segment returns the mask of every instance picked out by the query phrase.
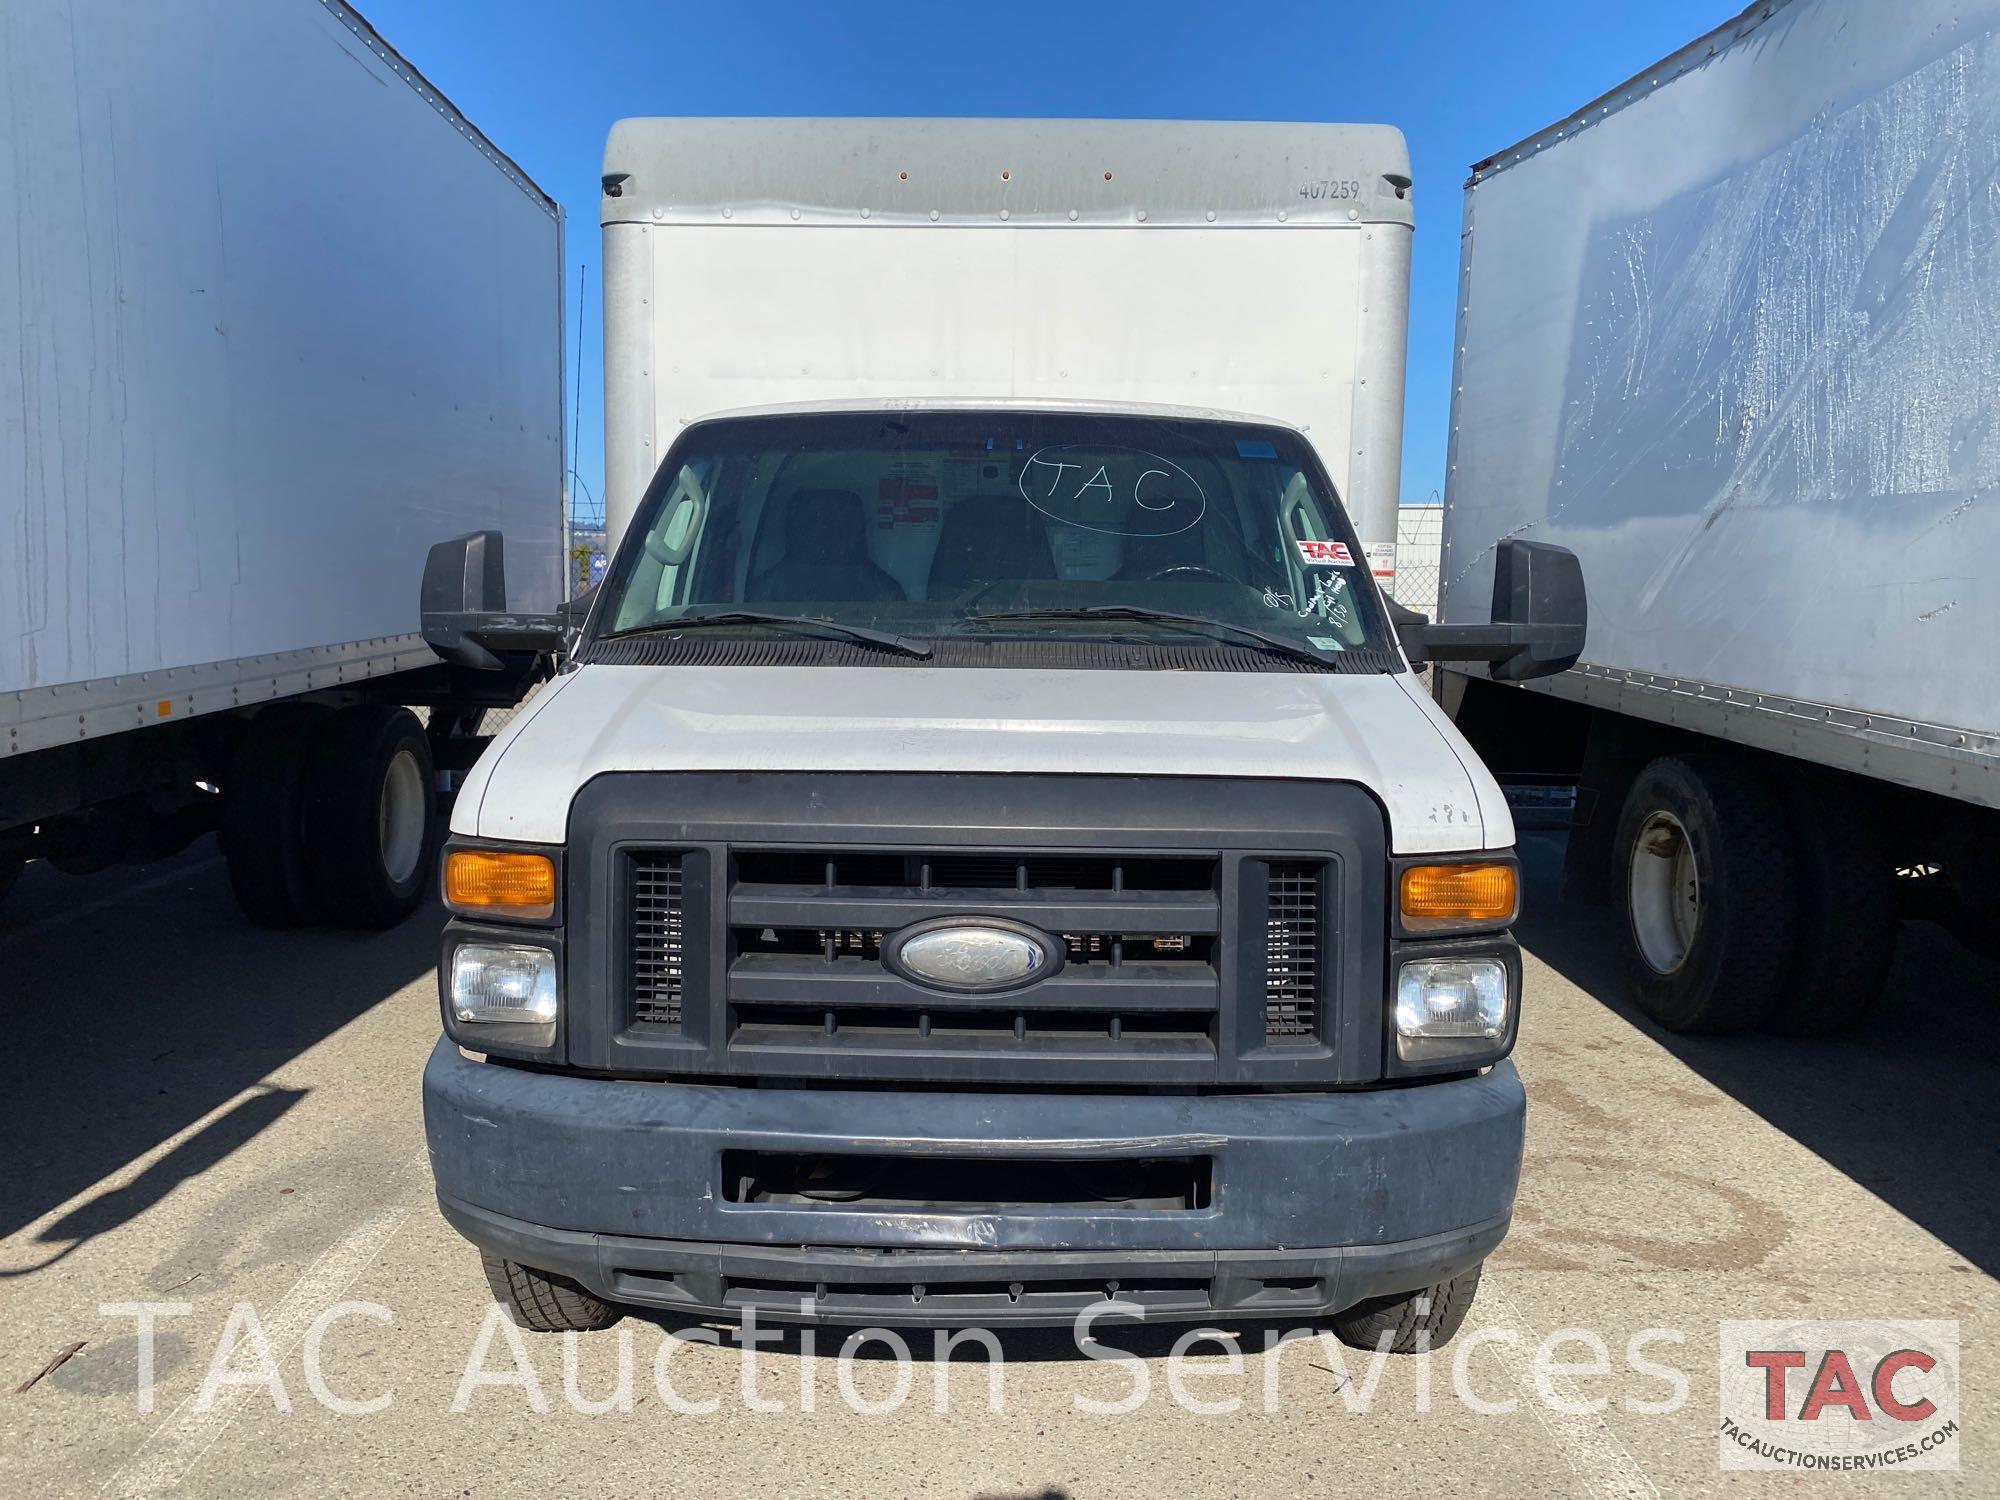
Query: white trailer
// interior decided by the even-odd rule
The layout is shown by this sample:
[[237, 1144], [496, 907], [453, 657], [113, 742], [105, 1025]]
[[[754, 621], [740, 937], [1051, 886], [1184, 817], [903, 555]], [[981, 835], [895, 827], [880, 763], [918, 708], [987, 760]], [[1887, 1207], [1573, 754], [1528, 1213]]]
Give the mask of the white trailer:
[[[13, 221], [0, 252], [0, 533], [0, 882], [30, 856], [81, 869], [158, 853], [218, 820], [253, 917], [393, 920], [428, 882], [431, 747], [403, 704], [429, 704], [438, 746], [509, 689], [445, 672], [420, 637], [415, 586], [428, 544], [479, 527], [505, 532], [519, 608], [558, 604], [562, 499], [561, 220], [558, 206], [341, 0], [196, 0], [156, 7], [97, 0], [17, 0], [0, 10], [0, 194]], [[370, 823], [370, 838], [337, 826], [351, 815]]]
[[1408, 155], [1400, 130], [1385, 126], [1132, 120], [624, 119], [611, 132], [604, 159], [606, 509], [613, 548], [672, 439], [687, 422], [726, 410], [835, 399], [1091, 400], [1257, 412], [1305, 431], [1339, 491], [1379, 580], [1392, 582], [1401, 445], [1412, 205]]
[[1442, 608], [1453, 619], [1482, 610], [1498, 542], [1528, 536], [1574, 549], [1591, 591], [1590, 639], [1577, 669], [1511, 690], [1458, 670], [1442, 677], [1444, 703], [1497, 770], [1577, 782], [1568, 872], [1576, 892], [1617, 898], [1636, 997], [1655, 1018], [1679, 1029], [1825, 1031], [1855, 1018], [1879, 986], [1902, 895], [1990, 935], [2000, 788], [2000, 509], [1992, 501], [2000, 476], [2000, 196], [2000, 5], [1991, 0], [1914, 0], [1904, 5], [1765, 0], [1547, 130], [1475, 166], [1465, 195]]

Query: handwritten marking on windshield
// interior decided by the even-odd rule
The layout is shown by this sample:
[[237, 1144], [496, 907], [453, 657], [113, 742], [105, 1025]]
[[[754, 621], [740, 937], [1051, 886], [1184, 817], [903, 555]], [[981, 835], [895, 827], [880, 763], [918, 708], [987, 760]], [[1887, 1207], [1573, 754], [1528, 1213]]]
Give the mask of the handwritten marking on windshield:
[[1262, 596], [1266, 608], [1287, 610], [1302, 619], [1317, 618], [1337, 627], [1346, 627], [1352, 618], [1347, 601], [1342, 597], [1346, 592], [1346, 580], [1338, 575], [1317, 575], [1314, 580], [1314, 589], [1302, 609], [1298, 606], [1294, 595], [1267, 587]]
[[1062, 524], [1126, 537], [1160, 537], [1178, 534], [1198, 524], [1206, 512], [1206, 494], [1191, 474], [1171, 460], [1144, 450], [1110, 445], [1070, 444], [1045, 446], [1025, 459], [1016, 482], [1020, 494], [1034, 509]]

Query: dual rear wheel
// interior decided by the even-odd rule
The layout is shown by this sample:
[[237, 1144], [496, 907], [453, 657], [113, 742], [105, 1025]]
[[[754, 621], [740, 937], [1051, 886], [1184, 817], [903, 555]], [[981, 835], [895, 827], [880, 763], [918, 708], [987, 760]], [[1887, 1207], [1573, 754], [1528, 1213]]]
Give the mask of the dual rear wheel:
[[351, 928], [386, 928], [400, 922], [425, 899], [435, 850], [436, 781], [429, 739], [414, 713], [394, 705], [363, 702], [336, 709], [308, 704], [279, 704], [253, 718], [238, 745], [224, 789], [222, 840], [234, 892], [246, 916], [260, 925], [286, 928], [322, 922]]
[[1623, 965], [1636, 1001], [1646, 1014], [1671, 1031], [1713, 1033], [1765, 1030], [1792, 1036], [1827, 1035], [1857, 1022], [1880, 992], [1893, 949], [1897, 922], [1889, 859], [1878, 822], [1850, 799], [1825, 795], [1809, 780], [1782, 783], [1767, 777], [1753, 760], [1719, 753], [1661, 757], [1645, 767], [1632, 784], [1615, 835]]

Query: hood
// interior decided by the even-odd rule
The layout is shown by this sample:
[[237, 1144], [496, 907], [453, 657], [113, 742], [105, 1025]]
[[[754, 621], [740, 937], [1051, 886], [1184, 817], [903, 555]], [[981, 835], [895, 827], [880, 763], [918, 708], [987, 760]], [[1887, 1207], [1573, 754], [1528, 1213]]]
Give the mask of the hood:
[[760, 770], [1112, 773], [1165, 777], [1217, 776], [1347, 781], [1369, 789], [1386, 808], [1393, 851], [1420, 853], [1503, 847], [1513, 843], [1512, 821], [1497, 786], [1448, 720], [1408, 674], [1214, 673], [961, 669], [642, 666], [588, 665], [554, 681], [521, 710], [469, 775], [452, 814], [454, 833], [553, 844], [564, 842], [570, 802], [578, 788], [598, 774], [627, 771]]

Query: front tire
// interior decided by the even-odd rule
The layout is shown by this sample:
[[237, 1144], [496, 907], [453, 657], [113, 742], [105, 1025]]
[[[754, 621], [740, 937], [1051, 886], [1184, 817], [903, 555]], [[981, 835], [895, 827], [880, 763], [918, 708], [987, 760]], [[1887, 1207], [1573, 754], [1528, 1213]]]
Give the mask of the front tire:
[[416, 909], [426, 897], [435, 849], [436, 789], [431, 747], [422, 725], [406, 708], [362, 702], [336, 712], [321, 738], [309, 783], [303, 822], [315, 895], [328, 920], [342, 926], [378, 929], [396, 925]]
[[514, 1324], [525, 1330], [537, 1332], [593, 1331], [611, 1327], [621, 1319], [622, 1313], [572, 1280], [545, 1273], [490, 1254], [482, 1253], [483, 1270], [495, 1301], [507, 1310]]
[[1671, 1032], [1737, 1033], [1762, 1025], [1782, 997], [1794, 948], [1797, 916], [1793, 847], [1781, 805], [1763, 778], [1747, 765], [1721, 754], [1656, 759], [1635, 778], [1616, 831], [1621, 957], [1634, 999], [1644, 1013]]
[[1442, 1347], [1458, 1334], [1474, 1302], [1484, 1262], [1448, 1280], [1398, 1296], [1371, 1299], [1333, 1318], [1334, 1331], [1344, 1344], [1362, 1350], [1409, 1354]]

